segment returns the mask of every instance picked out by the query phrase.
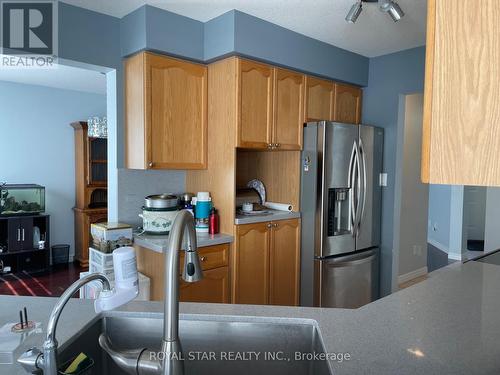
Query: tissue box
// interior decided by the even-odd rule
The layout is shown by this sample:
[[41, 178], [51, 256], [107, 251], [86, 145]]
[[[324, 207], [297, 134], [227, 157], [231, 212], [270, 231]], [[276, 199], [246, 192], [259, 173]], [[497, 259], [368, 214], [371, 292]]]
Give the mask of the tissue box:
[[91, 225], [92, 246], [97, 249], [103, 252], [110, 252], [118, 247], [131, 246], [133, 241], [132, 227], [130, 225], [121, 223], [113, 223], [108, 222], [104, 223], [95, 223]]

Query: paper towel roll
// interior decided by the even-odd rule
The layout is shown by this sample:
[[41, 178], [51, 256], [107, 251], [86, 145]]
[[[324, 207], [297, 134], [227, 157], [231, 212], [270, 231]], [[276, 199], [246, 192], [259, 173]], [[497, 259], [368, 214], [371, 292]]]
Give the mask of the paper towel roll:
[[266, 202], [262, 205], [270, 209], [272, 209], [282, 211], [286, 211], [290, 212], [293, 211], [293, 206], [289, 204], [280, 203], [270, 202]]

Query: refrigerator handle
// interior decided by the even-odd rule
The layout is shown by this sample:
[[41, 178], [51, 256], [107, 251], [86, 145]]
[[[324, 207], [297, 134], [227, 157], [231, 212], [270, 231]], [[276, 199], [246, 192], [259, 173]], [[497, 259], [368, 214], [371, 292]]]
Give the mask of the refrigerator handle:
[[366, 160], [366, 156], [362, 139], [360, 139], [360, 145], [359, 145], [361, 157], [362, 157], [362, 173], [359, 174], [362, 176], [362, 199], [360, 215], [358, 220], [357, 227], [357, 232], [359, 233], [365, 210], [366, 201], [367, 183]]
[[361, 213], [360, 209], [361, 203], [361, 170], [360, 153], [360, 149], [358, 144], [356, 144], [356, 176], [355, 174], [356, 182], [356, 205], [355, 214], [356, 212], [355, 221], [355, 232], [356, 238], [359, 234], [360, 213]]
[[320, 121], [322, 128], [318, 127], [322, 132], [322, 138], [321, 153], [318, 157], [318, 167], [321, 166], [321, 203], [320, 201], [322, 211], [320, 215], [320, 225], [319, 248], [319, 253], [322, 257], [323, 255], [324, 240], [326, 220], [327, 210], [325, 206], [326, 182], [326, 157], [325, 159], [326, 151], [326, 121]]
[[348, 179], [350, 186], [350, 200], [351, 202], [350, 207], [350, 211], [351, 219], [350, 219], [352, 231], [352, 235], [355, 236], [356, 228], [356, 217], [355, 196], [354, 191], [356, 187], [356, 182], [355, 178], [356, 174], [356, 161], [357, 145], [355, 140], [353, 144], [350, 158], [348, 174]]

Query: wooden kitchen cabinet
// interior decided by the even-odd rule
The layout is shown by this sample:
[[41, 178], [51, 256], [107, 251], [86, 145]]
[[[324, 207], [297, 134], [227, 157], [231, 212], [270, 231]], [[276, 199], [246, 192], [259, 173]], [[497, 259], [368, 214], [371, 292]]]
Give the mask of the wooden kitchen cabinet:
[[238, 91], [239, 95], [238, 106], [239, 117], [238, 128], [238, 147], [249, 149], [267, 149], [300, 150], [302, 146], [302, 133], [304, 102], [305, 76], [299, 73], [248, 60], [238, 59]]
[[305, 78], [303, 74], [279, 68], [275, 68], [274, 74], [274, 111], [273, 142], [276, 148], [282, 150], [301, 150], [302, 146], [303, 128], [303, 121]]
[[203, 271], [203, 279], [195, 283], [188, 283], [181, 279], [179, 289], [179, 297], [180, 301], [185, 302], [223, 303], [230, 303], [229, 282], [229, 269], [227, 266]]
[[362, 97], [362, 89], [354, 86], [337, 83], [335, 82], [334, 87], [333, 121], [345, 123], [359, 124], [361, 121]]
[[269, 249], [271, 238], [270, 223], [259, 223], [242, 225], [238, 225], [236, 229], [236, 248], [234, 256], [233, 273], [233, 285], [232, 290], [234, 303], [251, 304], [268, 304], [269, 296]]
[[305, 118], [303, 122], [327, 120], [333, 120], [334, 90], [334, 82], [310, 76], [306, 76], [305, 106]]
[[257, 304], [298, 305], [299, 301], [300, 253], [300, 219], [291, 219], [282, 221], [237, 225], [236, 232], [236, 247], [234, 255], [234, 265], [233, 286], [232, 290], [234, 303]]
[[[180, 252], [179, 261], [179, 301], [185, 302], [224, 303], [230, 303], [229, 256], [229, 244], [222, 244], [220, 245], [208, 246], [198, 248], [198, 254], [200, 258], [200, 262], [203, 272], [203, 279], [194, 283], [186, 283], [181, 277], [184, 261], [184, 252]], [[165, 255], [161, 253], [142, 247], [135, 245], [138, 271], [150, 278], [150, 292], [151, 300], [158, 301], [164, 299], [165, 287], [164, 289], [165, 261]]]
[[238, 141], [239, 147], [246, 148], [267, 148], [272, 141], [273, 113], [273, 68], [267, 65], [248, 60], [238, 59], [238, 66], [239, 80], [238, 84], [239, 98], [238, 102], [239, 108]]
[[207, 66], [146, 52], [142, 52], [125, 60], [125, 162], [127, 168], [136, 169], [205, 169], [207, 164]]
[[272, 230], [270, 252], [270, 286], [269, 303], [275, 305], [299, 305], [300, 245], [300, 223], [298, 219], [292, 219], [273, 222], [271, 232]]
[[500, 87], [500, 10], [498, 0], [486, 0], [479, 2], [472, 0], [428, 0], [423, 130], [422, 165], [422, 181], [434, 184], [500, 186], [500, 181]]

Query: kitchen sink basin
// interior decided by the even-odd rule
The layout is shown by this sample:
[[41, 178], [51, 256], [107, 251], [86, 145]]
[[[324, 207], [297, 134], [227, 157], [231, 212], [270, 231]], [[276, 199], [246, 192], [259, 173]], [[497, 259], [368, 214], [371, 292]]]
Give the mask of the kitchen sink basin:
[[[314, 321], [297, 319], [275, 320], [265, 318], [248, 320], [224, 317], [201, 319], [197, 315], [192, 318], [180, 319], [179, 335], [183, 351], [185, 374], [205, 375], [203, 374], [234, 375], [258, 374], [316, 375], [331, 374], [327, 361], [323, 359], [312, 358], [313, 354], [325, 353], [322, 342]], [[91, 374], [125, 374], [114, 363], [105, 351], [99, 347], [98, 338], [101, 333], [106, 333], [115, 347], [119, 349], [133, 349], [146, 347], [154, 351], [159, 351], [162, 338], [163, 319], [128, 316], [105, 316], [92, 324], [69, 341], [60, 352], [60, 364], [83, 351], [92, 357], [95, 363]]]

